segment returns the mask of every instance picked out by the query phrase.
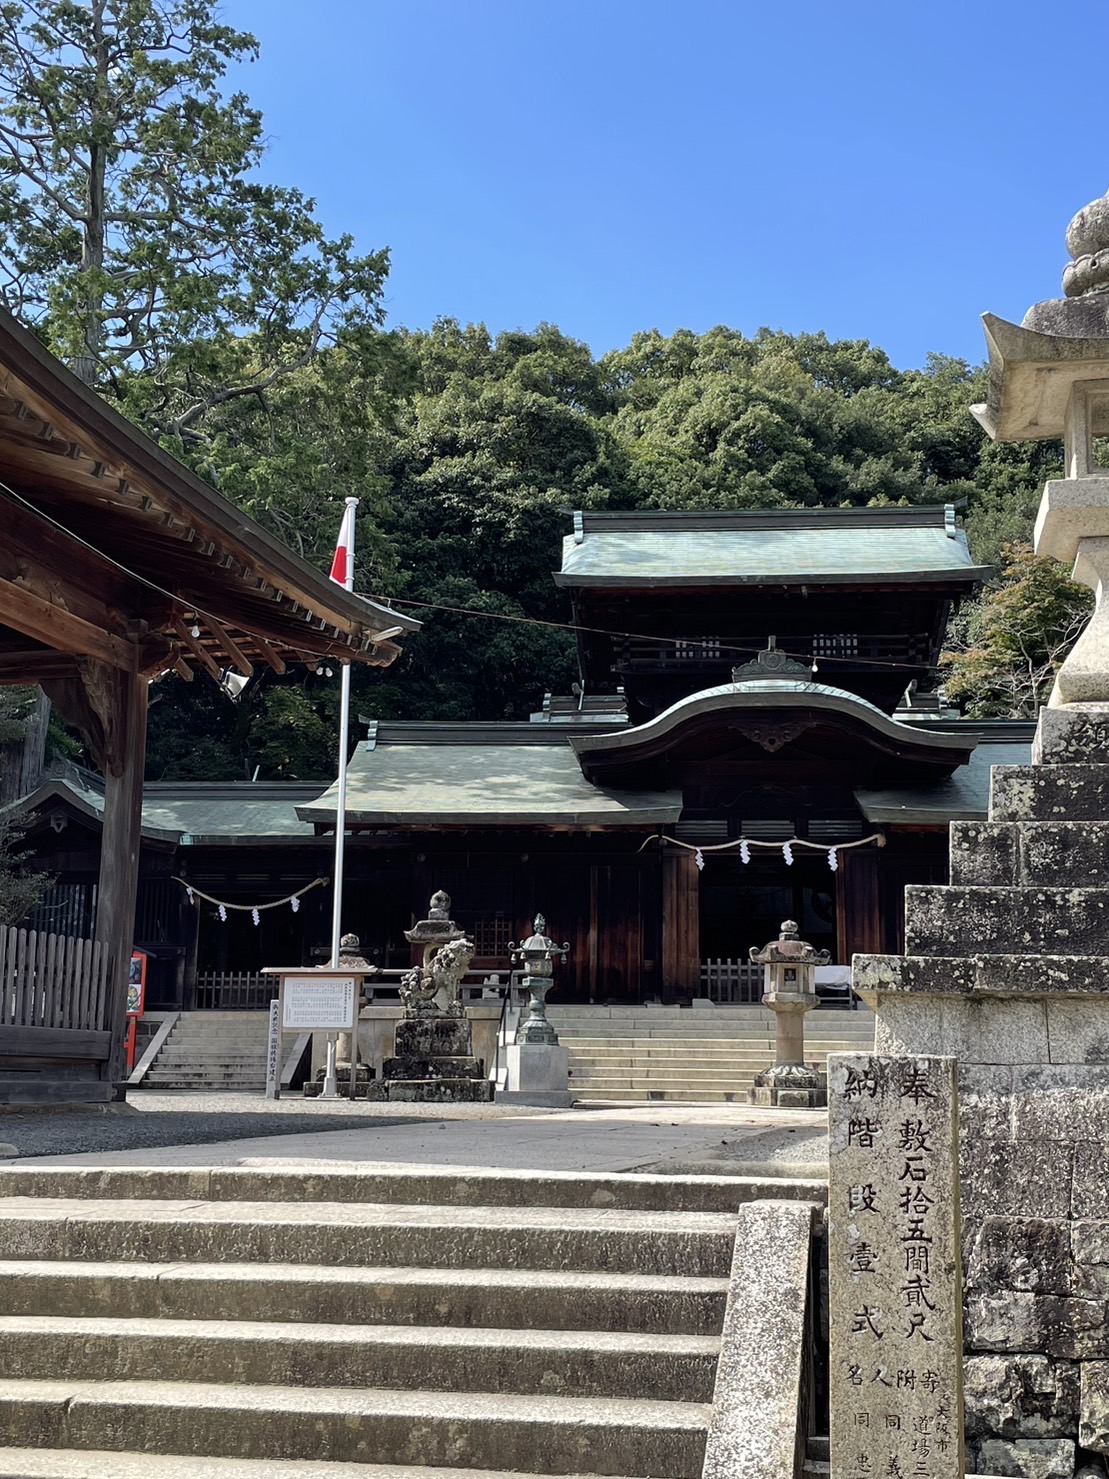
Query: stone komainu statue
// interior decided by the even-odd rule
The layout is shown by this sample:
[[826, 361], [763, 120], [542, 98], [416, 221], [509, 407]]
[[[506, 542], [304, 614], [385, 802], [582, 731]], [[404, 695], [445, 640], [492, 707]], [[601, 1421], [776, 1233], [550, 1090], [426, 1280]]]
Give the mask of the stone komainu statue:
[[462, 938], [446, 942], [435, 952], [425, 966], [416, 966], [401, 979], [400, 996], [407, 1015], [438, 1015], [440, 1009], [436, 1007], [434, 999], [441, 989], [446, 993], [446, 1005], [442, 1010], [445, 1015], [460, 1018], [463, 1014], [460, 992], [462, 980], [469, 968], [474, 954], [474, 944], [467, 939]]

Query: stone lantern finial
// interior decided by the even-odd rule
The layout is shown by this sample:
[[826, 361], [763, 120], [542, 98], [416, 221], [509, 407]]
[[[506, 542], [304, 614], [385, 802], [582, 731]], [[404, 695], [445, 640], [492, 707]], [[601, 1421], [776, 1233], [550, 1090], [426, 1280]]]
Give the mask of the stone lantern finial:
[[1109, 338], [1109, 198], [1108, 194], [1086, 205], [1074, 215], [1067, 228], [1065, 240], [1071, 260], [1064, 268], [1062, 278], [1063, 298], [1046, 300], [1033, 305], [1025, 315], [1021, 327], [1041, 333], [1077, 339]]

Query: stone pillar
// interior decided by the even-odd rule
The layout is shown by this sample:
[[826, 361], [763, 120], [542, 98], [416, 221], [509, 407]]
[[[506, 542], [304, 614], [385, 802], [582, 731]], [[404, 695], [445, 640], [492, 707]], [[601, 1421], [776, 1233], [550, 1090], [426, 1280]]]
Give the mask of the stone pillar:
[[1032, 766], [994, 767], [989, 822], [952, 824], [950, 886], [908, 888], [906, 957], [856, 956], [855, 988], [876, 1012], [876, 1050], [904, 1055], [940, 1051], [958, 1058], [964, 1227], [966, 1398], [969, 1455], [980, 1473], [1073, 1474], [1078, 1445], [1109, 1455], [1109, 1148], [1109, 762], [1109, 707], [1080, 705], [1042, 711]]

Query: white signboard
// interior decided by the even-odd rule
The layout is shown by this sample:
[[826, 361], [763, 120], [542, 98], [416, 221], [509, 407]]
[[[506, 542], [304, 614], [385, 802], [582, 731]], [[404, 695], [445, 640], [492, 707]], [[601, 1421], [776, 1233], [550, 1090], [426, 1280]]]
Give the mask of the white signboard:
[[282, 990], [282, 1029], [286, 1031], [353, 1031], [355, 1024], [355, 1015], [360, 977], [319, 976], [307, 975], [285, 975]]
[[281, 1037], [279, 1022], [279, 1003], [275, 997], [270, 1004], [267, 1055], [266, 1098], [277, 1099], [280, 1093]]

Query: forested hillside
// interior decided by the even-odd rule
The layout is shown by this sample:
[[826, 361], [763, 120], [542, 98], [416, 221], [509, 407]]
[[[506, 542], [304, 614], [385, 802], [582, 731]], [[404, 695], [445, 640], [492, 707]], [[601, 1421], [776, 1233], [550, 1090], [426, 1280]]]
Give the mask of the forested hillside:
[[[967, 412], [985, 394], [981, 369], [937, 355], [921, 370], [897, 371], [879, 347], [812, 334], [645, 331], [601, 358], [551, 325], [497, 335], [446, 319], [426, 331], [384, 330], [383, 296], [389, 256], [325, 234], [307, 194], [263, 180], [264, 132], [260, 113], [221, 85], [230, 65], [256, 54], [256, 39], [223, 24], [210, 0], [39, 0], [34, 4], [0, 6], [0, 292], [8, 306], [107, 398], [248, 512], [322, 566], [329, 560], [345, 495], [360, 496], [358, 588], [403, 603], [426, 622], [393, 669], [355, 675], [357, 712], [385, 718], [501, 719], [526, 716], [547, 689], [565, 690], [575, 675], [567, 603], [551, 582], [571, 508], [744, 508], [954, 501], [961, 506], [977, 558], [1000, 565], [1006, 543], [1027, 538], [1040, 484], [1062, 458], [1056, 445], [991, 445]], [[152, 692], [148, 772], [162, 778], [290, 777], [327, 780], [333, 775], [337, 673], [256, 674], [235, 702], [209, 682], [163, 678]], [[993, 626], [966, 619], [957, 636], [967, 704], [1023, 705], [1016, 684], [983, 684], [992, 664], [1015, 660]], [[1061, 633], [1052, 630], [1040, 645], [1055, 655]], [[1071, 588], [1061, 606], [1085, 600]]]

